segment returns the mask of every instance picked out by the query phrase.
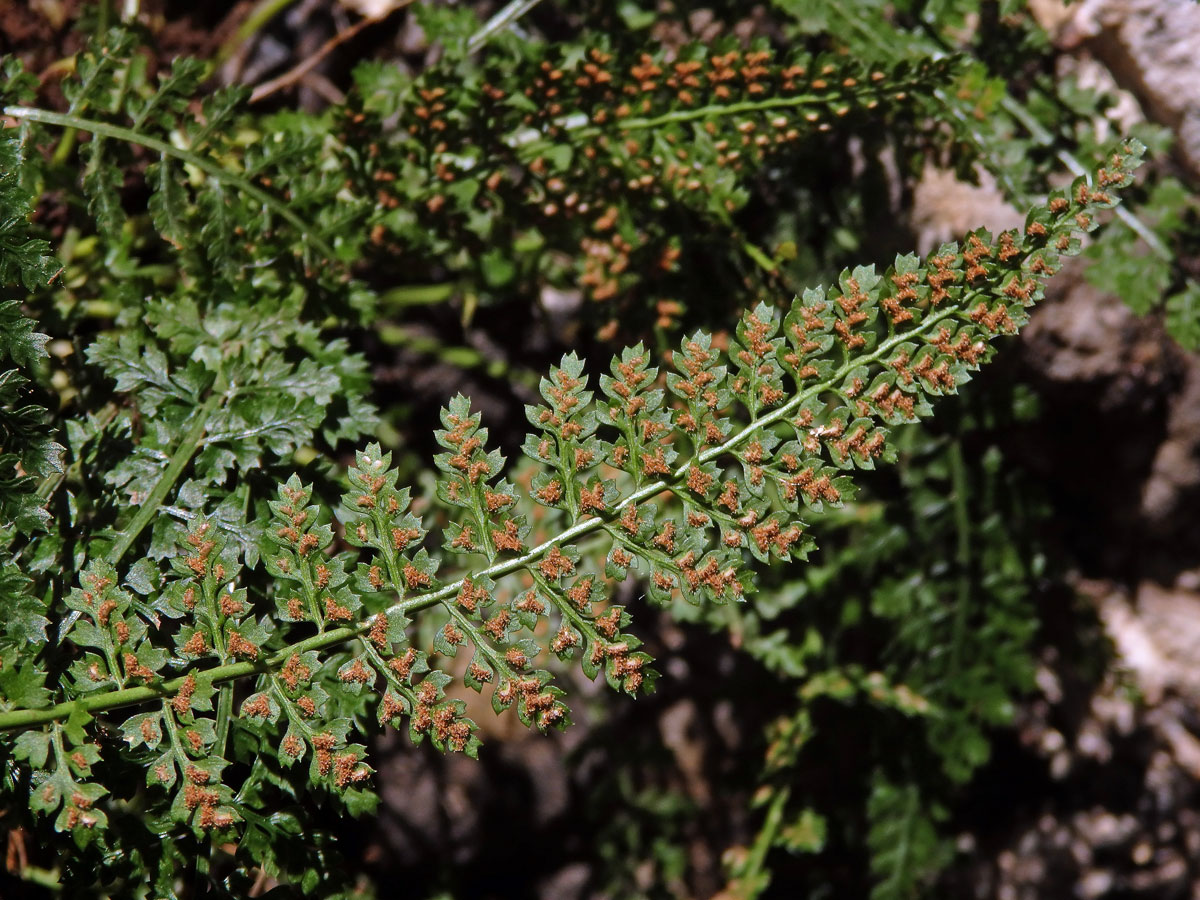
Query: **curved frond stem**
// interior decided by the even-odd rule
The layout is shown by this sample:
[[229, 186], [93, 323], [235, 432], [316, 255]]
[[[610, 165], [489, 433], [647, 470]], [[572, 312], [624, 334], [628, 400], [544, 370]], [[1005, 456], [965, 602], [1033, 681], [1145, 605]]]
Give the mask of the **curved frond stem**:
[[950, 673], [952, 678], [956, 677], [961, 669], [962, 649], [968, 623], [971, 587], [970, 567], [971, 561], [971, 541], [970, 512], [968, 508], [968, 488], [966, 467], [960, 440], [954, 440], [949, 449], [950, 472], [952, 483], [952, 499], [957, 542], [956, 551], [956, 562], [958, 570], [956, 606], [952, 637]]
[[635, 551], [651, 560], [658, 566], [675, 574], [681, 574], [681, 567], [668, 555], [652, 547], [643, 547], [627, 535], [622, 533], [620, 529], [612, 527], [611, 524], [606, 524], [604, 530], [614, 542], [631, 551]]
[[[772, 97], [763, 99], [711, 104], [700, 107], [673, 110], [655, 117], [630, 117], [618, 120], [609, 127], [603, 128], [591, 125], [588, 116], [577, 113], [564, 116], [554, 121], [555, 126], [568, 133], [573, 141], [582, 142], [596, 138], [607, 132], [627, 133], [658, 128], [667, 125], [711, 120], [729, 116], [761, 114], [776, 110], [794, 110], [810, 106], [823, 108], [828, 106], [830, 97], [817, 93], [807, 93], [786, 97]], [[512, 134], [504, 141], [511, 147], [516, 148], [542, 138], [543, 133], [531, 127]], [[473, 161], [464, 159], [464, 168], [469, 168]]]
[[215, 755], [219, 758], [225, 758], [228, 737], [233, 715], [233, 690], [234, 686], [230, 683], [225, 683], [220, 687], [217, 706], [216, 725], [216, 740], [214, 746]]
[[481, 654], [500, 677], [511, 680], [516, 680], [521, 676], [512, 670], [504, 658], [480, 631], [478, 627], [473, 623], [454, 605], [448, 602], [444, 604], [452, 621], [468, 635], [477, 652]]
[[378, 668], [383, 675], [388, 685], [400, 693], [411, 705], [415, 705], [417, 699], [414, 692], [409, 684], [400, 678], [396, 674], [387, 664], [387, 660], [370, 641], [360, 639], [359, 643], [368, 657]]
[[259, 0], [243, 22], [218, 50], [215, 56], [216, 65], [220, 65], [233, 57], [243, 43], [252, 37], [275, 17], [279, 13], [296, 1], [294, 0]]
[[336, 255], [332, 246], [317, 234], [315, 227], [301, 219], [284, 201], [208, 158], [130, 129], [104, 122], [41, 109], [19, 106], [4, 107], [4, 114], [16, 119], [76, 129], [146, 147], [196, 167], [212, 178], [244, 193], [258, 201], [294, 227], [304, 239], [329, 260], [336, 260]]
[[550, 585], [543, 576], [535, 570], [529, 570], [535, 583], [545, 596], [553, 601], [563, 618], [575, 628], [590, 642], [601, 642], [603, 639], [593, 624], [581, 615], [577, 609], [563, 596], [561, 591]]
[[191, 761], [183, 747], [179, 735], [174, 710], [169, 702], [163, 702], [162, 707], [162, 718], [168, 738], [172, 756], [181, 774], [185, 772]]
[[159, 512], [168, 494], [181, 476], [200, 446], [212, 417], [223, 401], [222, 392], [214, 391], [207, 401], [193, 412], [193, 421], [154, 487], [142, 503], [133, 519], [123, 530], [121, 536], [105, 556], [106, 561], [115, 567], [125, 555], [141, 533]]
[[631, 131], [660, 128], [665, 125], [712, 119], [717, 117], [768, 112], [774, 110], [791, 109], [812, 105], [828, 106], [830, 100], [828, 96], [814, 93], [783, 97], [771, 97], [760, 100], [749, 100], [725, 104], [714, 104], [702, 107], [675, 110], [655, 117], [631, 117], [620, 120], [615, 127], [620, 131]]
[[474, 33], [468, 38], [466, 50], [469, 54], [477, 51], [497, 33], [513, 24], [517, 20], [526, 14], [539, 4], [542, 0], [512, 0], [491, 17]]
[[303, 733], [307, 741], [311, 744], [315, 735], [314, 731], [305, 720], [304, 716], [287, 695], [285, 690], [279, 682], [279, 677], [273, 674], [270, 677], [270, 693], [281, 706], [290, 723]]

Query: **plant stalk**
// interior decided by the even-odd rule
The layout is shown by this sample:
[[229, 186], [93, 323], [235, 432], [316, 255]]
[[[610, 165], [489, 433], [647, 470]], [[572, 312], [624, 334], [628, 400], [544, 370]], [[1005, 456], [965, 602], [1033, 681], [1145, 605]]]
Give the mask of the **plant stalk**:
[[222, 398], [221, 394], [216, 392], [195, 412], [195, 420], [182, 440], [154, 487], [138, 507], [138, 512], [106, 555], [105, 560], [115, 568], [139, 535], [158, 513], [168, 494], [187, 466], [201, 444], [211, 417], [220, 405]]
[[469, 54], [477, 51], [495, 34], [511, 25], [518, 19], [534, 8], [542, 0], [513, 0], [495, 14], [468, 39], [466, 49]]

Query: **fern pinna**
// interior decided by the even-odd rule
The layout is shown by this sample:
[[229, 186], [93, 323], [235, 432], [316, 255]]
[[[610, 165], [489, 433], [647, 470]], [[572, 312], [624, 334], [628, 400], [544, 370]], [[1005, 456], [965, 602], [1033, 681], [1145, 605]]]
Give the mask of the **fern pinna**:
[[[262, 783], [280, 779], [263, 748], [283, 766], [306, 765], [309, 789], [340, 795], [352, 811], [369, 808], [371, 770], [361, 738], [369, 717], [449, 750], [475, 754], [478, 736], [454, 682], [491, 694], [492, 705], [541, 730], [567, 726], [571, 716], [549, 660], [577, 658], [584, 672], [634, 696], [652, 690], [657, 674], [630, 628], [631, 614], [608, 600], [608, 587], [634, 573], [652, 602], [741, 603], [753, 594], [752, 564], [803, 558], [813, 545], [803, 514], [843, 503], [855, 490], [849, 472], [892, 459], [887, 428], [928, 415], [933, 398], [956, 391], [989, 356], [991, 339], [1019, 329], [1052, 273], [1129, 181], [1143, 149], [1134, 142], [1114, 153], [1090, 184], [1082, 179], [1029, 214], [1023, 232], [975, 232], [923, 259], [903, 255], [882, 275], [869, 266], [843, 272], [836, 287], [808, 290], [782, 311], [762, 304], [744, 315], [727, 347], [701, 331], [685, 339], [660, 368], [641, 345], [623, 351], [595, 383], [572, 354], [540, 382], [541, 403], [526, 407], [532, 429], [523, 448], [539, 470], [520, 490], [504, 478], [505, 462], [465, 398], [456, 397], [443, 412], [436, 497], [457, 512], [441, 534], [428, 535], [385, 452], [376, 444], [357, 454], [340, 508], [326, 510], [297, 477], [280, 486], [257, 547], [220, 516], [194, 516], [166, 570], [146, 559], [122, 570], [121, 552], [91, 560], [64, 602], [69, 611], [53, 639], [44, 628], [26, 628], [27, 646], [8, 653], [20, 666], [55, 641], [70, 664], [43, 674], [44, 682], [0, 700], [10, 788], [28, 792], [29, 805], [84, 845], [98, 840], [129, 785], [103, 781], [100, 772], [143, 771], [151, 800], [150, 829], [188, 826], [199, 836], [264, 828], [272, 810]], [[266, 568], [274, 587], [260, 597], [239, 586], [245, 566]], [[438, 567], [451, 561], [464, 576], [441, 582]], [[421, 619], [436, 623], [431, 640], [421, 641]], [[226, 778], [233, 762], [250, 769]]]

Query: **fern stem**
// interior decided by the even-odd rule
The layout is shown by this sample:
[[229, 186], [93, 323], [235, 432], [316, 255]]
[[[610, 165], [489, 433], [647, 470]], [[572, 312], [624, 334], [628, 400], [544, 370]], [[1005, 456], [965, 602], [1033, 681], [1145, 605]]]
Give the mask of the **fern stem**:
[[216, 739], [214, 745], [215, 756], [224, 760], [231, 722], [233, 715], [233, 684], [226, 683], [221, 686], [217, 707]]
[[392, 670], [384, 657], [371, 641], [359, 639], [360, 644], [370, 660], [375, 664], [379, 671], [384, 677], [386, 682], [411, 704], [415, 706], [417, 699], [415, 694], [411, 687]]
[[950, 680], [955, 680], [961, 670], [962, 649], [966, 634], [971, 585], [969, 574], [971, 556], [967, 474], [960, 440], [954, 440], [949, 449], [949, 459], [952, 484], [952, 500], [957, 541], [956, 554], [956, 563], [958, 570], [956, 605], [951, 647]]
[[96, 120], [29, 107], [11, 106], [3, 108], [5, 115], [18, 119], [80, 130], [142, 146], [176, 158], [199, 169], [216, 180], [224, 183], [254, 198], [293, 226], [321, 253], [330, 260], [337, 259], [333, 247], [316, 234], [316, 230], [292, 211], [285, 202], [255, 185], [248, 180], [205, 157], [127, 128]]
[[[674, 110], [655, 117], [630, 117], [614, 121], [610, 128], [623, 133], [655, 128], [670, 124], [678, 124], [742, 114], [764, 113], [776, 109], [791, 109], [808, 105], [829, 105], [830, 97], [820, 94], [799, 94], [789, 97], [774, 97], [758, 100], [747, 100], [730, 103], [712, 104], [701, 107]], [[582, 113], [574, 113], [554, 120], [554, 125], [570, 133], [571, 140], [579, 143], [603, 135], [609, 129], [590, 124], [589, 115]], [[545, 137], [539, 128], [527, 128], [509, 136], [505, 141], [511, 148], [517, 148]], [[459, 162], [465, 170], [476, 164], [473, 160], [462, 158]]]
[[316, 732], [304, 719], [303, 715], [298, 711], [279, 683], [279, 679], [272, 674], [269, 679], [270, 685], [269, 690], [280, 704], [288, 718], [289, 723], [294, 725], [302, 733], [311, 745]]
[[51, 742], [54, 752], [56, 774], [64, 774], [70, 777], [71, 773], [66, 760], [66, 754], [64, 745], [62, 739], [62, 728], [56, 725], [51, 730]]
[[66, 128], [62, 134], [60, 140], [51, 157], [51, 163], [55, 166], [60, 166], [66, 163], [71, 154], [74, 150], [76, 145], [78, 132], [75, 128]]
[[168, 494], [187, 466], [200, 445], [212, 416], [224, 398], [220, 392], [214, 392], [202, 407], [197, 410], [192, 426], [185, 435], [153, 489], [140, 505], [137, 513], [105, 557], [107, 562], [115, 567], [128, 551], [141, 532], [158, 513]]
[[[760, 100], [748, 100], [725, 104], [718, 104], [694, 108], [673, 110], [656, 117], [632, 117], [620, 120], [616, 125], [617, 130], [628, 131], [657, 128], [663, 125], [683, 123], [745, 113], [755, 113], [778, 109], [788, 109], [813, 104], [829, 105], [830, 97], [819, 94], [799, 94], [791, 97], [772, 97]], [[595, 128], [582, 132], [580, 136], [586, 136], [594, 130], [597, 135], [602, 130]]]
[[172, 755], [178, 768], [181, 777], [186, 778], [187, 769], [192, 761], [184, 749], [180, 740], [178, 730], [178, 724], [175, 719], [174, 711], [170, 704], [164, 701], [162, 719], [167, 733]]
[[496, 678], [512, 681], [518, 680], [520, 676], [511, 667], [506, 660], [471, 621], [454, 605], [446, 602], [444, 606], [451, 618], [469, 635], [476, 652], [483, 656], [496, 673]]
[[220, 66], [234, 56], [241, 44], [252, 37], [280, 12], [292, 4], [295, 0], [260, 0], [244, 21], [233, 34], [218, 50], [214, 59], [215, 65]]
[[287, 646], [264, 661], [233, 663], [198, 672], [194, 671], [160, 683], [95, 694], [37, 709], [20, 709], [0, 714], [0, 732], [37, 726], [62, 720], [77, 710], [94, 713], [140, 704], [150, 700], [173, 696], [182, 688], [189, 677], [194, 676], [198, 684], [213, 685], [259, 673], [268, 675], [285, 664], [292, 654], [339, 644], [358, 636], [367, 626], [345, 626]]
[[743, 895], [748, 900], [761, 894], [769, 885], [770, 871], [766, 866], [767, 855], [774, 845], [777, 835], [783, 824], [783, 817], [791, 792], [789, 788], [778, 788], [772, 798], [761, 829], [752, 846], [749, 857], [744, 867], [744, 871], [766, 877], [761, 883], [753, 883], [749, 891]]
[[518, 19], [534, 8], [541, 0], [512, 0], [489, 19], [474, 33], [468, 39], [466, 49], [469, 54], [477, 51], [495, 34], [514, 23]]
[[23, 881], [54, 891], [62, 891], [61, 877], [58, 869], [47, 869], [35, 866], [23, 866], [16, 875]]
[[896, 864], [893, 868], [892, 879], [897, 883], [903, 885], [909, 884], [911, 879], [909, 875], [912, 853], [912, 831], [918, 811], [918, 794], [915, 786], [910, 785], [907, 791], [907, 800], [901, 832], [902, 838], [899, 843]]
[[743, 240], [742, 245], [743, 251], [761, 268], [769, 275], [777, 274], [778, 268], [774, 261], [761, 249], [748, 240]]
[[564, 620], [570, 622], [589, 643], [598, 643], [603, 639], [592, 623], [582, 616], [569, 600], [563, 596], [560, 590], [552, 587], [538, 571], [531, 571], [535, 583], [545, 596], [555, 604]]
[[[660, 127], [669, 124], [677, 124], [743, 114], [765, 113], [771, 110], [813, 106], [828, 108], [832, 99], [828, 96], [817, 92], [786, 97], [773, 97], [757, 100], [746, 100], [730, 103], [716, 103], [701, 107], [674, 110], [655, 117], [631, 117], [611, 121], [610, 125], [603, 127], [590, 124], [592, 120], [587, 113], [577, 112], [554, 119], [552, 125], [570, 133], [570, 139], [579, 143], [601, 136], [611, 129], [622, 133]], [[511, 134], [503, 140], [510, 147], [515, 149], [546, 137], [543, 129], [530, 127]], [[443, 154], [442, 158], [454, 160], [465, 171], [477, 164], [474, 159]]]

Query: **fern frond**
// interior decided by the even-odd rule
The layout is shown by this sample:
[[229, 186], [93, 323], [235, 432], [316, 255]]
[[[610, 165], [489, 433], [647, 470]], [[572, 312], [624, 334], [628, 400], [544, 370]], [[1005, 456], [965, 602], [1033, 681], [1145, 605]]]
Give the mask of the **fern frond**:
[[[196, 517], [164, 574], [149, 560], [129, 568], [125, 582], [148, 596], [141, 602], [122, 586], [113, 563], [94, 561], [66, 602], [78, 615], [64, 627], [64, 640], [79, 649], [76, 663], [41, 701], [0, 712], [0, 730], [22, 729], [18, 754], [36, 768], [56, 767], [34, 807], [57, 814], [61, 830], [99, 830], [103, 787], [88, 780], [95, 755], [87, 736], [90, 717], [133, 704], [150, 704], [122, 726], [131, 752], [147, 765], [151, 782], [173, 794], [171, 816], [199, 831], [233, 828], [246, 811], [220, 779], [231, 747], [245, 741], [274, 743], [285, 760], [309, 759], [309, 783], [367, 805], [365, 748], [354, 740], [357, 716], [371, 707], [380, 723], [406, 723], [414, 739], [473, 754], [479, 741], [442, 663], [468, 645], [474, 654], [461, 680], [540, 729], [566, 726], [569, 712], [541, 659], [578, 657], [584, 673], [634, 695], [652, 689], [656, 675], [630, 628], [630, 613], [606, 599], [605, 582], [637, 570], [655, 603], [683, 597], [696, 604], [742, 601], [754, 591], [750, 560], [802, 558], [812, 545], [802, 513], [845, 503], [855, 488], [849, 473], [891, 458], [886, 426], [926, 416], [935, 398], [956, 391], [989, 356], [991, 339], [1017, 329], [1061, 257], [1078, 251], [1077, 230], [1091, 230], [1139, 161], [1141, 147], [1133, 142], [1115, 153], [1091, 186], [1082, 179], [1029, 214], [1024, 232], [974, 233], [923, 260], [905, 255], [881, 275], [868, 266], [845, 272], [832, 288], [809, 290], [782, 314], [763, 304], [745, 315], [727, 351], [702, 332], [685, 339], [663, 378], [640, 346], [619, 355], [593, 395], [581, 359], [569, 355], [540, 384], [543, 403], [526, 409], [534, 429], [523, 446], [542, 471], [522, 489], [503, 480], [504, 461], [464, 397], [444, 410], [437, 496], [459, 513], [445, 531], [443, 549], [470, 574], [445, 584], [387, 454], [374, 444], [358, 455], [338, 515], [352, 552], [330, 553], [336, 535], [329, 512], [296, 477], [281, 487], [262, 531], [262, 563], [276, 585], [266, 608], [238, 587], [240, 566], [255, 555], [241, 541], [230, 541], [220, 519]], [[189, 383], [165, 377], [149, 355], [148, 369], [128, 372], [164, 405]], [[432, 648], [419, 647], [418, 612], [437, 609]], [[256, 690], [233, 712], [230, 681], [256, 677]], [[146, 610], [179, 622], [166, 630], [147, 627]], [[531, 499], [544, 510], [535, 523], [525, 512]], [[168, 632], [176, 644], [170, 654], [158, 642]], [[171, 339], [190, 341], [184, 326]]]
[[419, 267], [465, 246], [473, 251], [437, 264], [469, 275], [480, 287], [498, 292], [529, 272], [554, 268], [538, 258], [556, 250], [574, 258], [569, 286], [600, 302], [623, 297], [640, 284], [666, 278], [679, 269], [680, 232], [712, 232], [712, 241], [743, 248], [745, 266], [755, 278], [775, 271], [776, 263], [741, 236], [735, 218], [766, 171], [810, 148], [825, 132], [867, 121], [871, 129], [919, 114], [938, 86], [949, 85], [957, 66], [953, 60], [871, 68], [841, 57], [779, 54], [766, 47], [686, 46], [668, 60], [666, 52], [621, 55], [596, 38], [586, 53], [553, 51], [513, 66], [463, 70], [440, 66], [401, 86], [388, 69], [366, 67], [358, 74], [358, 109], [344, 111], [342, 137], [373, 135], [382, 121], [398, 120], [393, 141], [372, 143], [370, 153], [353, 166], [361, 193], [376, 195], [371, 242]]

